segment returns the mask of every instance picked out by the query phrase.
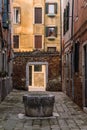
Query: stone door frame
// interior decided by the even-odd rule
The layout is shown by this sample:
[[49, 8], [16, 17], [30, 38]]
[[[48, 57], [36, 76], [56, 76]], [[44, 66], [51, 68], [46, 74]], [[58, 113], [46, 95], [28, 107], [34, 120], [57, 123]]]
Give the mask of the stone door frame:
[[29, 65], [46, 65], [46, 72], [45, 70], [46, 78], [46, 85], [48, 82], [48, 62], [28, 62], [26, 65], [26, 86], [28, 91], [29, 81]]

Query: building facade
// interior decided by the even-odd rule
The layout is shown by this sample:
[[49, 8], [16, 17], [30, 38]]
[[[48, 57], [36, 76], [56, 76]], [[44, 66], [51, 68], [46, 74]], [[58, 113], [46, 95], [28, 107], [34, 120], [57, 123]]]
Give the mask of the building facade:
[[13, 31], [14, 35], [13, 40], [13, 45], [14, 51], [32, 51], [37, 49], [42, 50], [46, 50], [44, 51], [51, 50], [60, 51], [60, 0], [48, 1], [50, 0], [33, 0], [29, 1], [25, 0], [24, 1], [14, 0], [13, 3], [13, 13], [14, 17], [13, 22], [13, 26], [14, 30]]
[[[48, 78], [47, 78], [49, 74], [46, 71], [50, 69], [49, 64], [49, 60], [46, 61], [44, 58], [41, 58], [42, 57], [44, 57], [44, 53], [46, 52], [50, 52], [46, 55], [50, 60], [51, 56], [49, 53], [53, 53], [57, 52], [58, 54], [58, 58], [59, 60], [60, 44], [60, 0], [53, 0], [55, 1], [49, 0], [33, 0], [29, 1], [25, 0], [19, 1], [21, 0], [14, 0], [13, 3], [13, 44], [14, 54], [16, 57], [17, 59], [17, 53], [21, 55], [24, 51], [25, 55], [27, 54], [27, 57], [31, 55], [32, 58], [34, 54], [36, 58], [36, 59], [31, 60], [30, 58], [27, 58], [27, 61], [25, 69], [26, 75], [25, 80], [26, 78], [26, 83], [24, 84], [28, 87], [29, 85], [29, 90], [39, 90], [46, 90], [46, 86], [48, 82]], [[38, 54], [39, 50], [41, 53], [41, 57], [40, 56], [40, 54], [38, 58]], [[30, 52], [33, 54], [27, 53], [25, 52]], [[14, 69], [16, 64], [14, 62]], [[16, 74], [14, 72], [14, 78]], [[16, 62], [16, 59], [13, 61]]]
[[[62, 52], [62, 65], [63, 69], [62, 76], [63, 74], [62, 79], [65, 84], [65, 86], [63, 85], [64, 90], [68, 96], [70, 96], [78, 105], [82, 107], [82, 108], [87, 107], [86, 101], [87, 97], [86, 90], [87, 92], [86, 88], [87, 84], [86, 80], [87, 76], [87, 72], [86, 67], [87, 69], [86, 53], [87, 29], [86, 30], [87, 22], [87, 17], [86, 13], [87, 9], [87, 2], [86, 0], [82, 1], [84, 0], [78, 1], [80, 0], [75, 0], [69, 1], [67, 0], [67, 2], [71, 3], [69, 9], [69, 15], [67, 15], [67, 11], [65, 14], [65, 8], [63, 8], [63, 26], [64, 24], [63, 31], [63, 35]], [[69, 32], [69, 30], [67, 31], [66, 32], [67, 28], [66, 26], [68, 22], [68, 18], [70, 23], [69, 23], [71, 35], [69, 35], [68, 34]], [[68, 36], [68, 39], [67, 38], [67, 34]], [[71, 22], [70, 21], [71, 18]], [[71, 24], [71, 27], [70, 25]]]
[[1, 99], [0, 97], [1, 100], [11, 91], [12, 87], [11, 77], [12, 71], [12, 60], [11, 62], [12, 56], [12, 46], [11, 48], [12, 42], [12, 23], [11, 19], [12, 21], [11, 10], [11, 4], [12, 4], [10, 0], [0, 0], [0, 95]]
[[[62, 51], [61, 49], [62, 53], [62, 88], [64, 92], [65, 90], [65, 93], [69, 94], [69, 92], [71, 88], [68, 87], [73, 86], [70, 84], [74, 84], [73, 83], [72, 79], [73, 80], [71, 73], [72, 73], [72, 68], [73, 70], [72, 65], [73, 55], [70, 50], [71, 50], [72, 46], [72, 40], [71, 38], [73, 34], [72, 35], [73, 31], [73, 24], [72, 20], [73, 22], [72, 9], [72, 0], [71, 1], [67, 0], [68, 1], [64, 0], [63, 0], [61, 4], [62, 8], [61, 6], [62, 11], [61, 9], [62, 15]], [[70, 82], [69, 80], [70, 78]]]

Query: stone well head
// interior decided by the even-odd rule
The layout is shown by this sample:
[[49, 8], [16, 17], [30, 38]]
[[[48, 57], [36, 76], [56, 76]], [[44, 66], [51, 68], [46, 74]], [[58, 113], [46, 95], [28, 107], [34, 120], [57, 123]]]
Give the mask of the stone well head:
[[29, 95], [24, 95], [23, 98], [23, 100], [25, 108], [25, 114], [26, 116], [35, 117], [48, 117], [53, 115], [53, 111], [55, 99], [55, 96], [50, 94], [27, 94]]

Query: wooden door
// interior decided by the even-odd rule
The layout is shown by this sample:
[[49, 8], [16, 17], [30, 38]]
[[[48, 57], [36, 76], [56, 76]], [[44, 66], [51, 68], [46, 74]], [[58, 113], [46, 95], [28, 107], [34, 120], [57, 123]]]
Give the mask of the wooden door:
[[84, 50], [84, 58], [85, 70], [85, 105], [87, 108], [87, 45], [85, 45]]

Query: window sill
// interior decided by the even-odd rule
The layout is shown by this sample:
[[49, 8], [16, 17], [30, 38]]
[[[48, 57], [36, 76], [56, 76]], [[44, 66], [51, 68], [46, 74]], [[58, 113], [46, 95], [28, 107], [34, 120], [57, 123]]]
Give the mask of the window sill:
[[51, 17], [55, 17], [57, 15], [55, 14], [47, 14], [47, 16]]
[[48, 40], [55, 40], [57, 38], [55, 36], [51, 36], [46, 38], [48, 38]]
[[20, 25], [20, 23], [12, 23], [15, 25]]

